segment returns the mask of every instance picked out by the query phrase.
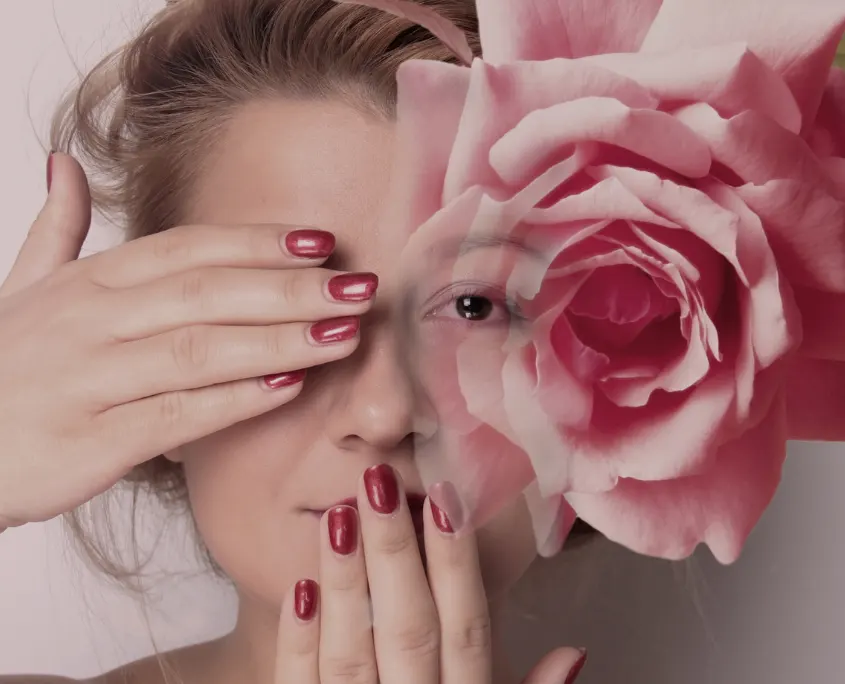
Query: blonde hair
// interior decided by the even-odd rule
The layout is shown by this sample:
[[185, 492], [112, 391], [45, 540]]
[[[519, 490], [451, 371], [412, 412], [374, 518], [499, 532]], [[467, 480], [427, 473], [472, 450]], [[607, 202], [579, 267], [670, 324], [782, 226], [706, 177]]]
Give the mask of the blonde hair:
[[[88, 170], [95, 210], [124, 229], [127, 240], [154, 233], [181, 224], [193, 184], [217, 136], [242, 104], [262, 98], [338, 98], [375, 116], [391, 117], [396, 104], [396, 68], [409, 58], [455, 62], [454, 54], [425, 29], [378, 10], [324, 0], [177, 0], [153, 17], [133, 40], [98, 63], [62, 101], [51, 125], [51, 148], [73, 154]], [[136, 556], [130, 564], [117, 552], [112, 509], [106, 499], [69, 514], [68, 522], [88, 561], [127, 588], [134, 589], [144, 563]], [[182, 468], [160, 456], [135, 469], [123, 483], [131, 488], [133, 541], [140, 493], [150, 492], [169, 508], [190, 513]], [[437, 10], [465, 31], [476, 54], [480, 52], [474, 0], [416, 0]]]

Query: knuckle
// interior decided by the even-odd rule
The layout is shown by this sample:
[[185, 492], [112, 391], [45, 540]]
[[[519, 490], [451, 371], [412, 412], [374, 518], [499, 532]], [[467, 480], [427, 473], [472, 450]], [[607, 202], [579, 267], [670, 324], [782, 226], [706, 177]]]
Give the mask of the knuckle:
[[284, 641], [283, 648], [290, 655], [299, 657], [315, 655], [318, 651], [318, 646], [319, 640], [310, 633], [304, 634], [304, 630], [296, 629], [294, 634]]
[[179, 261], [179, 262], [187, 260], [190, 256], [193, 250], [193, 245], [192, 234], [183, 227], [166, 230], [151, 236], [151, 241], [152, 253], [155, 259], [168, 262]]
[[440, 645], [440, 637], [439, 626], [433, 621], [430, 625], [426, 623], [413, 624], [397, 630], [394, 635], [394, 647], [401, 653], [418, 658], [422, 658], [432, 656], [438, 653]]
[[462, 625], [448, 631], [444, 638], [448, 643], [450, 648], [462, 652], [486, 653], [492, 646], [491, 622], [488, 615], [480, 615], [470, 619]]
[[289, 271], [280, 273], [281, 279], [280, 287], [277, 290], [281, 305], [291, 306], [301, 302], [305, 294], [302, 275], [296, 271]]
[[180, 279], [180, 295], [183, 303], [190, 306], [202, 306], [207, 302], [208, 296], [208, 286], [205, 274], [200, 271], [194, 271], [184, 274]]
[[403, 554], [417, 549], [417, 538], [408, 533], [402, 531], [383, 535], [376, 544], [378, 552], [387, 556], [394, 556]]
[[168, 426], [180, 424], [186, 414], [185, 397], [182, 392], [169, 392], [162, 395], [159, 402], [159, 408], [160, 418], [164, 425]]
[[263, 330], [263, 347], [265, 352], [271, 357], [283, 358], [289, 354], [288, 341], [284, 326], [276, 325], [266, 326]]
[[325, 657], [319, 671], [325, 675], [328, 680], [340, 684], [376, 684], [378, 677], [377, 667], [371, 660], [359, 656], [340, 655]]
[[323, 578], [322, 584], [324, 592], [331, 592], [337, 594], [359, 594], [365, 591], [366, 583], [366, 579], [363, 573], [350, 570], [345, 572], [333, 572]]
[[209, 342], [204, 328], [197, 326], [192, 326], [178, 330], [172, 334], [172, 355], [177, 368], [181, 371], [192, 372], [207, 365], [209, 358]]

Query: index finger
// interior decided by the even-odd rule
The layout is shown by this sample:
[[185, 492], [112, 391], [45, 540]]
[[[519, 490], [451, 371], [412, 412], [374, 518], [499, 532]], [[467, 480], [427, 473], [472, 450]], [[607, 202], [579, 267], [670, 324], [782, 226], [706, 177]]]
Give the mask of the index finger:
[[281, 224], [259, 224], [255, 225], [183, 225], [137, 239], [80, 260], [76, 262], [97, 285], [110, 288], [126, 288], [149, 282], [172, 274], [204, 267], [219, 266], [250, 268], [296, 268], [311, 267], [323, 263], [335, 249], [335, 238], [331, 233], [310, 227]]

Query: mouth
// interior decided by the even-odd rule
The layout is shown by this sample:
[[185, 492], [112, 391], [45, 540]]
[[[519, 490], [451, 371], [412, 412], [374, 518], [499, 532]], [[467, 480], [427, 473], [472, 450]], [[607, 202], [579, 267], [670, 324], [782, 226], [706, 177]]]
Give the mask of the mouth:
[[[418, 537], [422, 537], [424, 529], [424, 505], [426, 496], [421, 494], [408, 492], [406, 498], [408, 507], [415, 531]], [[351, 497], [337, 502], [328, 508], [322, 509], [309, 509], [310, 512], [317, 516], [321, 517], [328, 509], [340, 506], [349, 506], [358, 509], [358, 504], [357, 499]]]

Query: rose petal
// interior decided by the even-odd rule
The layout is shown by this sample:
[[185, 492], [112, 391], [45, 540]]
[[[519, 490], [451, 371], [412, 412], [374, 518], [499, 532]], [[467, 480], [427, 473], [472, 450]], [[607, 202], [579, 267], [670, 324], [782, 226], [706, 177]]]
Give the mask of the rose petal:
[[707, 146], [690, 130], [674, 117], [666, 113], [647, 109], [631, 109], [613, 98], [586, 97], [532, 112], [502, 138], [490, 149], [490, 164], [506, 182], [513, 184], [523, 183], [556, 161], [561, 149], [579, 142], [592, 141], [604, 143], [628, 150], [688, 177], [702, 177], [710, 171], [711, 159]]
[[787, 279], [782, 277], [779, 264], [773, 253], [770, 234], [766, 233], [760, 217], [747, 205], [741, 192], [709, 178], [700, 186], [712, 199], [728, 210], [734, 212], [740, 221], [740, 229], [737, 234], [737, 262], [741, 264], [750, 296], [749, 308], [741, 313], [749, 322], [749, 341], [753, 347], [758, 369], [768, 367], [795, 346], [800, 340], [800, 324], [791, 288]]
[[608, 52], [636, 52], [661, 4], [661, 0], [476, 0], [484, 59], [492, 63], [535, 60], [540, 61], [560, 57], [577, 57]]
[[845, 362], [810, 359], [796, 359], [789, 366], [787, 373], [787, 407], [790, 439], [804, 440], [845, 441]]
[[[536, 395], [536, 387], [518, 359], [510, 356], [501, 371], [504, 389], [503, 399], [510, 427], [515, 436], [514, 441], [529, 458], [542, 495], [547, 497], [576, 488], [591, 491], [606, 491], [615, 486], [617, 476], [600, 462], [577, 457], [571, 447], [563, 438], [561, 432], [554, 423], [554, 415], [546, 413]], [[591, 397], [583, 395], [583, 388], [562, 368], [554, 381], [559, 395], [565, 396], [568, 388], [583, 411], [591, 410]], [[573, 408], [564, 404], [556, 408], [562, 413], [573, 412]]]
[[533, 529], [539, 556], [546, 558], [551, 558], [559, 552], [576, 521], [576, 514], [564, 497], [559, 495], [547, 498], [542, 497], [535, 481], [524, 492], [526, 504], [531, 516]]
[[[671, 396], [659, 406], [653, 402], [645, 407], [633, 409], [615, 407], [598, 393], [595, 398], [593, 427], [588, 433], [562, 428], [555, 433], [538, 423], [533, 434], [519, 433], [517, 441], [528, 453], [538, 477], [538, 483], [544, 495], [572, 491], [587, 492], [606, 491], [615, 485], [617, 477], [649, 481], [671, 479], [697, 473], [710, 465], [722, 436], [722, 427], [733, 418], [730, 412], [735, 393], [734, 378], [729, 370], [714, 372], [685, 397]], [[515, 430], [524, 409], [515, 402], [507, 411]], [[505, 399], [509, 397], [510, 377], [505, 381]]]
[[832, 189], [831, 182], [809, 145], [801, 138], [784, 129], [766, 116], [748, 110], [729, 119], [724, 119], [709, 105], [698, 103], [675, 111], [674, 116], [690, 128], [710, 149], [713, 160], [725, 166], [744, 182], [756, 184], [763, 184], [773, 179], [790, 179], [815, 184], [822, 188]]
[[[658, 101], [644, 88], [631, 80], [599, 67], [561, 59], [542, 62], [521, 62], [496, 67], [479, 60], [473, 64], [465, 111], [457, 134], [445, 184], [444, 202], [448, 202], [472, 185], [481, 184], [494, 191], [502, 186], [502, 181], [490, 166], [489, 151], [493, 144], [514, 127], [527, 113], [566, 101], [588, 96], [603, 96], [612, 97], [634, 108], [656, 108]], [[436, 98], [432, 98], [431, 104], [436, 105]], [[437, 131], [429, 129], [435, 136]]]
[[845, 362], [845, 295], [802, 287], [793, 287], [795, 298], [800, 314], [803, 336], [800, 350], [801, 356], [817, 359]]
[[[773, 405], [763, 421], [737, 439], [722, 446], [710, 468], [699, 474], [672, 480], [653, 482], [622, 480], [612, 492], [601, 494], [568, 493], [567, 498], [579, 517], [614, 541], [638, 553], [675, 560], [689, 557], [699, 543], [706, 543], [719, 561], [728, 565], [737, 559], [748, 536], [771, 501], [779, 483], [786, 452], [786, 422], [782, 398]], [[681, 445], [679, 441], [669, 439], [663, 447], [670, 450]]]
[[782, 76], [795, 96], [802, 113], [804, 133], [811, 127], [824, 89], [828, 70], [845, 27], [845, 7], [840, 0], [814, 0], [810, 2], [797, 2], [793, 0], [745, 0], [739, 3], [734, 0], [665, 0], [640, 48], [644, 52], [675, 52], [680, 49], [698, 48], [742, 41], [777, 73]]
[[403, 63], [398, 69], [397, 136], [396, 172], [392, 175], [394, 186], [389, 196], [394, 199], [390, 208], [393, 214], [383, 222], [404, 238], [442, 207], [443, 183], [469, 86], [469, 70], [431, 60], [411, 60]]
[[808, 139], [815, 152], [821, 156], [830, 156], [845, 157], [845, 127], [842, 122], [845, 121], [845, 71], [841, 68], [834, 68], [829, 71], [828, 81], [824, 92], [815, 123], [815, 127]]
[[724, 119], [749, 109], [768, 116], [789, 131], [799, 133], [801, 126], [801, 113], [791, 91], [782, 78], [750, 51], [745, 42], [692, 49], [683, 48], [667, 53], [607, 54], [586, 58], [588, 62], [593, 63], [630, 78], [660, 97], [663, 110], [675, 103], [703, 102], [712, 106]]
[[736, 189], [736, 193], [762, 221], [780, 268], [791, 282], [798, 285], [841, 293], [845, 293], [845, 202], [837, 199], [810, 182], [783, 180], [771, 180], [761, 185], [747, 185]]

